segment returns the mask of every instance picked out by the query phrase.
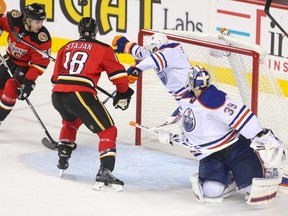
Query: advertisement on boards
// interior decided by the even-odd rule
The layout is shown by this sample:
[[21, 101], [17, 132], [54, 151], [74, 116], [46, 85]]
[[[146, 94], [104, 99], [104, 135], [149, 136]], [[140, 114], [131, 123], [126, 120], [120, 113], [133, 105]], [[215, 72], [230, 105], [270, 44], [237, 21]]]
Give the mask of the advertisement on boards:
[[197, 11], [194, 6], [196, 0], [180, 0], [181, 4], [175, 5], [175, 0], [91, 0], [87, 0], [88, 4], [85, 6], [80, 5], [80, 0], [22, 0], [18, 1], [0, 0], [5, 7], [2, 6], [1, 13], [14, 9], [21, 10], [26, 4], [37, 3], [43, 5], [47, 14], [47, 20], [45, 25], [49, 30], [53, 38], [58, 39], [74, 39], [78, 37], [78, 32], [77, 25], [80, 19], [84, 16], [96, 18], [99, 26], [99, 30], [98, 39], [109, 44], [116, 34], [122, 34], [135, 42], [137, 39], [138, 31], [143, 28], [156, 30], [171, 29], [192, 31], [205, 32], [209, 31], [209, 2], [211, 1], [205, 0], [201, 1], [197, 6]]
[[[234, 36], [242, 40], [246, 40], [259, 45], [267, 51], [267, 63], [272, 71], [281, 77], [285, 78], [288, 71], [288, 39], [271, 21], [264, 12], [264, 6], [262, 5], [249, 4], [241, 2], [226, 1], [220, 0], [211, 1], [211, 15], [213, 18], [210, 23], [210, 33], [217, 32], [221, 27], [225, 27], [230, 30], [230, 33]], [[283, 21], [285, 18], [288, 19], [287, 9], [272, 8], [271, 12], [282, 26], [283, 28], [288, 30], [288, 23]]]
[[[80, 19], [85, 16], [96, 18], [99, 26], [99, 32], [96, 38], [110, 45], [114, 36], [121, 34], [125, 36], [132, 41], [137, 41], [138, 31], [143, 28], [146, 29], [161, 30], [168, 29], [201, 32], [215, 34], [219, 33], [219, 29], [223, 27], [227, 28], [234, 37], [239, 37], [240, 40], [246, 40], [260, 45], [266, 50], [268, 55], [267, 60], [270, 69], [280, 77], [287, 80], [288, 64], [288, 39], [283, 34], [271, 21], [264, 12], [264, 5], [251, 4], [243, 2], [228, 0], [180, 0], [175, 3], [175, 0], [87, 0], [87, 5], [84, 6], [80, 4], [81, 0], [21, 0], [17, 1], [5, 0], [0, 0], [0, 12], [2, 13], [14, 9], [21, 10], [25, 5], [33, 3], [39, 3], [45, 8], [47, 15], [47, 20], [44, 25], [49, 29], [53, 41], [52, 48], [52, 52], [57, 52], [62, 45], [69, 41], [79, 37], [77, 25]], [[282, 24], [284, 29], [288, 29], [288, 23], [283, 21], [288, 19], [287, 8], [273, 8], [272, 4], [271, 13], [275, 14], [275, 18]], [[5, 36], [1, 36], [0, 41], [1, 45], [6, 45]]]

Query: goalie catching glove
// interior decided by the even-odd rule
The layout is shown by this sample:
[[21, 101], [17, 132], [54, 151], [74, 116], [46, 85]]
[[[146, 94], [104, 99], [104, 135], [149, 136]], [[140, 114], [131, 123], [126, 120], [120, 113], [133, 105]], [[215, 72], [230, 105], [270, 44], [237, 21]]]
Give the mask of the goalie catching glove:
[[131, 54], [131, 50], [134, 45], [136, 44], [135, 42], [131, 42], [125, 37], [121, 35], [117, 36], [115, 36], [112, 42], [112, 46], [115, 47], [114, 50], [115, 52], [120, 53]]
[[158, 139], [160, 143], [165, 144], [169, 144], [173, 145], [176, 143], [182, 143], [184, 138], [184, 134], [182, 128], [182, 116], [170, 116], [163, 125], [157, 127], [156, 129], [158, 132]]
[[284, 146], [282, 142], [273, 134], [272, 130], [264, 128], [261, 132], [260, 132], [253, 138], [250, 146], [258, 152], [260, 156], [264, 163], [264, 167], [268, 169], [273, 168], [279, 168], [281, 162], [284, 156]]
[[117, 92], [113, 100], [113, 105], [116, 109], [119, 108], [123, 110], [126, 110], [129, 106], [131, 98], [131, 97], [134, 93], [134, 90], [130, 88], [128, 88], [128, 89], [125, 93], [121, 93], [117, 91]]

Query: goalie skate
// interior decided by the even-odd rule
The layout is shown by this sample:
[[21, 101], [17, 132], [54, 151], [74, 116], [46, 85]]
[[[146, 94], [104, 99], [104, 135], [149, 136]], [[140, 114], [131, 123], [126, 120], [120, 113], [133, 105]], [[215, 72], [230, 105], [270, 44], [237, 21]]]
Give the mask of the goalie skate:
[[123, 182], [112, 175], [111, 171], [105, 168], [103, 169], [104, 168], [100, 169], [96, 177], [96, 182], [94, 186], [93, 187], [94, 190], [105, 191], [122, 191], [123, 189], [124, 182]]

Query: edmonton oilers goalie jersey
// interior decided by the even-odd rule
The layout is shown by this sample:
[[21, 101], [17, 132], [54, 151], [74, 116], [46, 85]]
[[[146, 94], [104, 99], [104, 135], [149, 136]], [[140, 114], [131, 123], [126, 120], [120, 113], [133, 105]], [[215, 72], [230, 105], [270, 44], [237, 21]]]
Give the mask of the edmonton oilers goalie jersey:
[[256, 116], [244, 105], [238, 102], [229, 99], [225, 93], [217, 89], [214, 85], [210, 85], [207, 89], [205, 89], [199, 97], [195, 97], [194, 93], [190, 91], [185, 94], [180, 101], [182, 108], [182, 127], [184, 132], [186, 145], [190, 147], [192, 152], [197, 159], [201, 159], [215, 152], [227, 147], [235, 142], [240, 134], [249, 139], [253, 138], [258, 132], [262, 131], [262, 128]]
[[154, 69], [161, 81], [165, 86], [168, 92], [174, 96], [177, 102], [178, 102], [182, 95], [188, 90], [185, 83], [186, 83], [187, 77], [188, 72], [192, 67], [183, 50], [179, 43], [169, 43], [171, 44], [162, 45], [158, 51], [152, 54], [146, 48], [136, 45], [134, 45], [131, 51], [132, 56], [137, 59], [142, 61], [135, 66], [143, 71], [150, 69]]

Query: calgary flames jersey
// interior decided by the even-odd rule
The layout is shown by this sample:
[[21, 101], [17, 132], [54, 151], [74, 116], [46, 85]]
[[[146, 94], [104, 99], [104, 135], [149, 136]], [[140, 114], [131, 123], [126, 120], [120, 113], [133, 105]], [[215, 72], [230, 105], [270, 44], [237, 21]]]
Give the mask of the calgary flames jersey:
[[[23, 23], [23, 14], [17, 10], [13, 10], [5, 14], [0, 14], [0, 28], [4, 31], [8, 32], [8, 36], [7, 39], [8, 43], [7, 52], [10, 56], [14, 64], [21, 66], [29, 66], [30, 68], [26, 74], [25, 77], [30, 80], [35, 80], [38, 76], [42, 74], [47, 67], [50, 61], [46, 55], [42, 55], [32, 48], [17, 39], [13, 34], [13, 30], [24, 40], [28, 43], [32, 45], [41, 51], [50, 55], [51, 49], [51, 37], [48, 31], [44, 26], [40, 29], [38, 33], [30, 32], [25, 29]], [[10, 29], [12, 24], [14, 29]]]
[[53, 89], [53, 92], [64, 92], [87, 91], [96, 94], [95, 88], [102, 72], [106, 71], [108, 78], [116, 87], [119, 92], [123, 93], [128, 90], [128, 82], [126, 70], [122, 64], [120, 64], [113, 49], [108, 45], [97, 40], [92, 39], [88, 37], [84, 37], [70, 42], [63, 46], [58, 52], [52, 78], [52, 82], [56, 84]]

